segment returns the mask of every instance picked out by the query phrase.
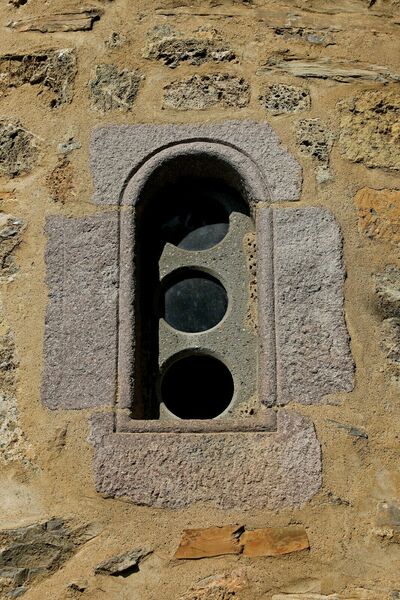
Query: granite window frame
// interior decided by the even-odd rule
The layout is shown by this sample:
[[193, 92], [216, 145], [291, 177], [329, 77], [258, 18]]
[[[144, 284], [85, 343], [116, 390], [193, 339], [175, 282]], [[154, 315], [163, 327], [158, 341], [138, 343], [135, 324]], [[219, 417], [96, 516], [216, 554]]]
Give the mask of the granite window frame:
[[[132, 418], [132, 407], [140, 400], [135, 393], [135, 386], [133, 380], [135, 368], [135, 356], [137, 351], [135, 335], [135, 290], [139, 283], [135, 278], [135, 233], [138, 227], [137, 216], [141, 203], [146, 201], [146, 189], [157, 171], [169, 165], [178, 166], [179, 171], [169, 179], [177, 181], [182, 175], [182, 164], [190, 165], [186, 168], [188, 177], [218, 178], [235, 190], [247, 205], [256, 231], [256, 206], [259, 201], [270, 202], [271, 196], [266, 180], [254, 160], [240, 149], [224, 143], [203, 139], [201, 140], [186, 140], [161, 149], [146, 160], [132, 173], [125, 185], [120, 200], [119, 223], [119, 257], [118, 348], [118, 394], [115, 405], [116, 423], [116, 430], [125, 432], [150, 431], [198, 432], [207, 431], [271, 431], [276, 429], [276, 417], [270, 410], [261, 410], [256, 417], [241, 417], [223, 414], [213, 419], [144, 419]], [[258, 357], [256, 352], [252, 376], [254, 388], [252, 393], [257, 394], [258, 368]], [[268, 359], [272, 378], [274, 372], [275, 358], [273, 354], [269, 354]], [[218, 357], [227, 365], [225, 351]], [[259, 403], [261, 408], [266, 404], [273, 405], [273, 400], [269, 399], [267, 403]], [[236, 244], [242, 244], [243, 240], [238, 238]], [[272, 321], [268, 330], [273, 331]], [[251, 399], [249, 395], [241, 401]], [[245, 373], [240, 373], [243, 381]], [[269, 348], [274, 351], [273, 343]], [[269, 316], [273, 319], [273, 310]]]

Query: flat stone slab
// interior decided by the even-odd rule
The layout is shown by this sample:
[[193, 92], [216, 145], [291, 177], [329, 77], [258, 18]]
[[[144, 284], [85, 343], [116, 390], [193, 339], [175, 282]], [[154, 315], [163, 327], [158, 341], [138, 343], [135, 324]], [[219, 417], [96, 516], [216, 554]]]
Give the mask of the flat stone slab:
[[97, 490], [109, 497], [127, 497], [137, 504], [178, 509], [196, 502], [210, 501], [218, 507], [243, 509], [262, 508], [274, 509], [286, 506], [298, 506], [308, 501], [319, 489], [322, 483], [321, 462], [321, 452], [312, 421], [308, 418], [292, 411], [279, 411], [277, 433], [204, 433], [190, 434], [154, 433], [140, 434], [113, 433], [113, 414], [97, 414], [92, 417], [91, 441], [94, 446], [94, 469]]
[[268, 404], [276, 403], [282, 405], [292, 402], [315, 404], [327, 402], [326, 395], [337, 392], [350, 392], [353, 388], [353, 376], [354, 366], [349, 345], [349, 338], [344, 316], [344, 298], [343, 291], [345, 275], [342, 252], [342, 240], [339, 226], [331, 212], [322, 207], [308, 207], [300, 209], [267, 208], [259, 210], [257, 221], [257, 239], [260, 357], [259, 371], [260, 383], [260, 400]]
[[130, 178], [147, 162], [157, 154], [163, 152], [165, 161], [180, 145], [184, 155], [189, 145], [194, 145], [204, 143], [215, 148], [222, 147], [221, 158], [225, 148], [227, 156], [234, 148], [238, 153], [241, 161], [247, 165], [250, 161], [257, 170], [265, 184], [265, 196], [256, 200], [287, 201], [299, 199], [302, 182], [301, 166], [293, 156], [282, 146], [278, 137], [268, 124], [249, 121], [226, 121], [222, 123], [198, 125], [129, 125], [125, 126], [109, 125], [96, 128], [93, 134], [90, 152], [90, 159], [95, 188], [94, 202], [98, 204], [119, 204], [121, 196]]
[[45, 257], [47, 269], [47, 284], [49, 288], [49, 299], [46, 316], [44, 350], [44, 373], [42, 391], [43, 402], [49, 409], [78, 409], [109, 405], [113, 405], [115, 399], [117, 326], [118, 250], [118, 213], [104, 213], [98, 215], [80, 218], [71, 218], [56, 216], [48, 218], [46, 225], [48, 244]]

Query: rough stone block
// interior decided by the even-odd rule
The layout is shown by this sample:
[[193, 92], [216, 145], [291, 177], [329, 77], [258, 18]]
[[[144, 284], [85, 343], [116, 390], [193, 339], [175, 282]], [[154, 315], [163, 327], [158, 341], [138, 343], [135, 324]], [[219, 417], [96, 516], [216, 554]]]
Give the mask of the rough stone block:
[[4, 176], [12, 178], [30, 172], [37, 163], [39, 157], [38, 140], [32, 133], [24, 128], [19, 121], [0, 118], [0, 177]]
[[202, 110], [216, 106], [227, 108], [242, 108], [248, 105], [250, 100], [250, 87], [248, 82], [244, 78], [224, 73], [206, 75], [194, 75], [188, 78], [174, 81], [164, 87], [164, 94], [163, 107], [181, 110]]
[[340, 125], [340, 144], [343, 155], [348, 159], [354, 162], [361, 162], [370, 167], [386, 168], [392, 170], [400, 170], [400, 157], [399, 128], [398, 124], [400, 107], [400, 97], [397, 90], [388, 91], [383, 88], [376, 91], [366, 91], [341, 106], [342, 110]]
[[220, 507], [241, 509], [262, 508], [274, 509], [285, 506], [298, 506], [308, 501], [319, 489], [322, 481], [321, 468], [321, 451], [311, 420], [294, 412], [280, 411], [278, 415], [278, 429], [276, 433], [221, 433], [183, 434], [159, 433], [135, 434], [113, 433], [110, 415], [96, 414], [92, 419], [91, 441], [95, 449], [94, 465], [97, 491], [112, 497], [125, 496], [138, 504], [174, 508], [181, 508], [196, 502], [209, 501]]
[[357, 61], [339, 60], [333, 60], [327, 57], [315, 58], [308, 58], [304, 56], [297, 56], [291, 53], [277, 51], [270, 56], [265, 64], [260, 71], [264, 73], [272, 73], [278, 75], [286, 74], [295, 77], [331, 80], [343, 83], [350, 83], [358, 81], [377, 81], [386, 83], [398, 81], [400, 76], [398, 72], [389, 69], [385, 66]]
[[379, 309], [383, 317], [386, 318], [394, 317], [395, 318], [400, 317], [400, 268], [395, 265], [387, 265], [384, 271], [375, 274], [375, 287], [379, 305]]
[[0, 593], [8, 590], [6, 595], [1, 594], [1, 598], [14, 598], [18, 597], [29, 588], [52, 574], [59, 569], [78, 551], [80, 546], [96, 536], [99, 532], [98, 526], [94, 524], [86, 524], [74, 527], [64, 519], [54, 518], [46, 521], [38, 522], [28, 525], [24, 524], [16, 529], [0, 529], [0, 575], [1, 585], [6, 578], [6, 588], [1, 586]]
[[[333, 215], [326, 208], [308, 207], [301, 209], [261, 209], [258, 216], [258, 234], [257, 243], [258, 265], [259, 330], [261, 348], [260, 363], [260, 399], [267, 404], [285, 404], [292, 401], [308, 404], [326, 402], [325, 396], [334, 392], [351, 391], [353, 386], [353, 363], [349, 347], [349, 338], [345, 323], [343, 289], [345, 274], [342, 257], [342, 243], [340, 229]], [[270, 305], [273, 293], [274, 306]], [[275, 388], [277, 397], [273, 397]]]
[[389, 375], [395, 383], [400, 384], [400, 318], [389, 318], [382, 321], [381, 333], [382, 337], [380, 346], [385, 355], [387, 362], [387, 370]]
[[175, 555], [179, 559], [196, 559], [231, 554], [241, 554], [252, 557], [267, 556], [278, 556], [307, 549], [310, 547], [309, 541], [305, 528], [300, 525], [281, 527], [270, 527], [251, 530], [245, 530], [245, 527], [236, 525], [227, 525], [225, 526], [185, 530]]
[[14, 252], [21, 242], [22, 240], [22, 235], [25, 228], [25, 224], [22, 220], [17, 218], [12, 215], [4, 213], [0, 213], [0, 281], [11, 281], [19, 270], [14, 257]]
[[44, 376], [42, 392], [45, 405], [52, 409], [76, 409], [113, 404], [115, 395], [117, 327], [118, 241], [117, 213], [105, 213], [83, 218], [50, 217], [45, 225], [49, 243], [46, 251], [47, 281], [49, 289], [49, 302], [47, 306], [44, 352]]
[[98, 20], [103, 12], [99, 9], [95, 8], [86, 9], [82, 8], [76, 11], [68, 11], [61, 13], [50, 14], [43, 16], [22, 19], [8, 23], [7, 26], [19, 32], [38, 31], [44, 33], [79, 31], [84, 31], [91, 30], [94, 22]]
[[273, 84], [268, 87], [260, 99], [263, 106], [270, 112], [275, 115], [287, 113], [293, 113], [309, 109], [311, 104], [310, 92], [306, 89], [301, 87], [283, 84]]
[[95, 129], [91, 145], [91, 165], [95, 189], [94, 201], [99, 204], [118, 204], [121, 196], [130, 178], [151, 158], [163, 151], [167, 153], [181, 146], [183, 152], [188, 143], [203, 139], [209, 147], [208, 151], [220, 146], [229, 151], [233, 148], [241, 153], [243, 162], [248, 157], [253, 165], [259, 170], [268, 187], [268, 193], [256, 200], [298, 200], [301, 191], [302, 177], [300, 164], [281, 146], [279, 138], [268, 124], [248, 121], [227, 121], [218, 124], [192, 125], [148, 125], [116, 126], [110, 125]]
[[248, 587], [248, 580], [244, 568], [230, 573], [226, 573], [214, 575], [202, 579], [192, 586], [179, 600], [238, 600], [240, 596], [238, 595], [242, 589]]
[[301, 151], [317, 161], [324, 163], [328, 163], [331, 149], [333, 144], [333, 136], [326, 126], [324, 122], [317, 118], [312, 119], [304, 119], [298, 123], [296, 131], [296, 139]]
[[138, 549], [134, 549], [117, 556], [114, 556], [105, 560], [95, 567], [94, 574], [117, 576], [126, 576], [139, 570], [139, 565], [142, 561], [145, 558], [153, 551], [148, 548], [140, 548]]
[[221, 40], [212, 36], [202, 37], [198, 34], [196, 37], [184, 38], [171, 34], [151, 42], [144, 53], [145, 58], [156, 60], [171, 68], [175, 68], [182, 63], [186, 63], [192, 65], [200, 65], [207, 62], [238, 62], [235, 53]]
[[116, 65], [103, 64], [97, 66], [94, 79], [90, 83], [90, 94], [94, 107], [104, 112], [115, 109], [119, 109], [125, 111], [131, 111], [138, 92], [141, 80], [141, 75], [136, 71], [130, 71], [126, 69], [119, 70]]
[[28, 84], [37, 85], [41, 88], [40, 93], [45, 92], [44, 97], [49, 100], [49, 107], [56, 108], [72, 101], [74, 80], [77, 70], [77, 61], [75, 51], [71, 49], [62, 49], [24, 54], [19, 53], [0, 55], [0, 97], [6, 95], [9, 90]]

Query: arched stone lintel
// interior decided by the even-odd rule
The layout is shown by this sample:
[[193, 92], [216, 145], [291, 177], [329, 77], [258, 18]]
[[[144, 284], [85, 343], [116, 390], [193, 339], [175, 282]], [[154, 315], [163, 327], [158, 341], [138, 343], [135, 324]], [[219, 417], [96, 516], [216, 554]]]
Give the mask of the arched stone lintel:
[[119, 204], [139, 171], [149, 168], [153, 159], [156, 155], [160, 158], [160, 153], [181, 145], [201, 143], [210, 144], [210, 148], [219, 148], [219, 152], [226, 157], [230, 151], [240, 158], [242, 165], [240, 172], [250, 164], [250, 173], [258, 172], [257, 179], [264, 181], [261, 187], [268, 187], [268, 193], [257, 198], [258, 193], [255, 185], [253, 192], [257, 200], [266, 199], [271, 202], [286, 201], [295, 201], [299, 199], [302, 185], [302, 170], [299, 163], [282, 144], [280, 139], [269, 124], [252, 121], [228, 121], [218, 123], [194, 124], [168, 124], [108, 125], [95, 128], [91, 141], [90, 160], [94, 183], [94, 203], [102, 205], [115, 205]]

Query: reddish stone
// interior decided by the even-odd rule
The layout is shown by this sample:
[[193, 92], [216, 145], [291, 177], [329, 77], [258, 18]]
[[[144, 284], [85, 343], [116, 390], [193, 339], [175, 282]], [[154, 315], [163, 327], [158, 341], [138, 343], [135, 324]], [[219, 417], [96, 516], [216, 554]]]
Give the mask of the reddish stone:
[[294, 526], [256, 529], [252, 531], [246, 531], [240, 539], [244, 546], [243, 551], [243, 555], [252, 557], [263, 556], [276, 556], [304, 550], [309, 548], [309, 540], [304, 526]]
[[240, 539], [244, 530], [243, 526], [233, 525], [229, 525], [221, 527], [213, 527], [202, 529], [190, 529], [184, 531], [180, 544], [175, 554], [175, 558], [180, 559], [194, 559], [217, 556], [227, 554], [240, 554], [243, 549]]

